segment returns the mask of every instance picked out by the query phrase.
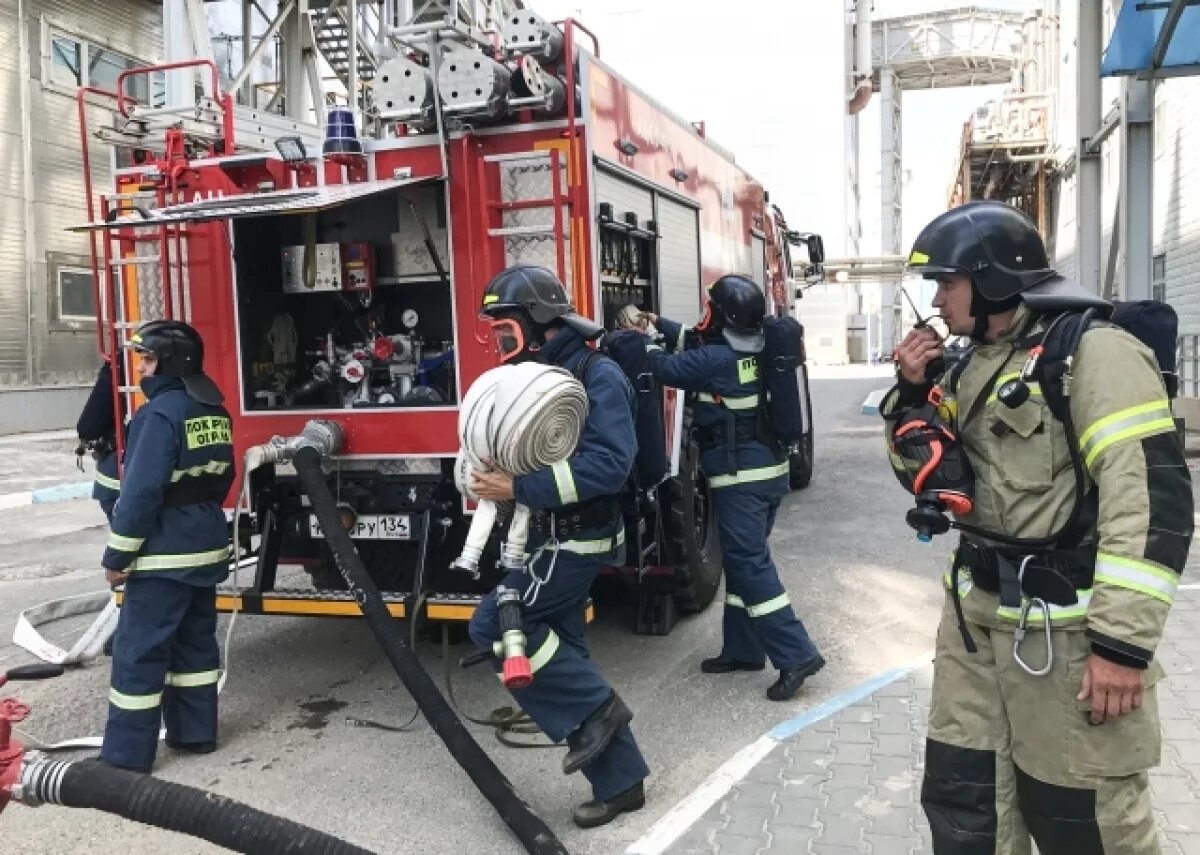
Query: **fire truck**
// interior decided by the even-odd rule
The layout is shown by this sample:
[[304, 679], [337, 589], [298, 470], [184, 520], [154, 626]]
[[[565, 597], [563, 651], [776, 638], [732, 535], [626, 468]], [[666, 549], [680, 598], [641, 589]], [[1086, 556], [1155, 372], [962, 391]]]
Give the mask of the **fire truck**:
[[[112, 121], [97, 134], [114, 147], [115, 188], [88, 195], [98, 309], [98, 344], [114, 365], [129, 358], [123, 346], [139, 323], [166, 316], [193, 323], [206, 341], [205, 370], [225, 392], [238, 454], [278, 436], [296, 435], [310, 418], [337, 421], [346, 441], [327, 473], [344, 523], [393, 616], [435, 621], [466, 621], [500, 571], [471, 578], [450, 568], [463, 545], [472, 509], [453, 486], [459, 403], [475, 378], [497, 364], [479, 306], [488, 279], [510, 264], [538, 264], [557, 272], [578, 310], [612, 329], [629, 305], [688, 323], [700, 318], [705, 284], [728, 272], [746, 272], [762, 284], [772, 313], [791, 312], [800, 292], [793, 278], [793, 250], [805, 250], [798, 268], [820, 278], [821, 237], [792, 231], [766, 191], [696, 124], [682, 119], [601, 61], [600, 44], [577, 20], [552, 23], [522, 8], [487, 32], [463, 27], [460, 20], [391, 21], [389, 54], [373, 73], [368, 121], [356, 108], [329, 109], [323, 135], [265, 113], [249, 115], [220, 89], [215, 65], [203, 58], [126, 71], [118, 82]], [[663, 484], [626, 496], [627, 566], [611, 568], [637, 597], [637, 631], [665, 635], [680, 614], [701, 612], [716, 596], [722, 569], [709, 490], [698, 468], [683, 395], [668, 388], [660, 391], [671, 470]], [[294, 471], [278, 464], [254, 471], [245, 506], [231, 494], [226, 507], [237, 519], [242, 585], [220, 589], [219, 607], [260, 614], [357, 616]], [[157, 136], [147, 132], [167, 110], [133, 102], [125, 94], [133, 77], [197, 68], [212, 80], [206, 95]], [[812, 473], [811, 406], [803, 357], [800, 368], [808, 436], [792, 453], [793, 487], [805, 486]], [[138, 388], [125, 384], [113, 396], [120, 423], [139, 405]], [[85, 162], [92, 137], [79, 93]], [[295, 583], [302, 567], [312, 586]]]

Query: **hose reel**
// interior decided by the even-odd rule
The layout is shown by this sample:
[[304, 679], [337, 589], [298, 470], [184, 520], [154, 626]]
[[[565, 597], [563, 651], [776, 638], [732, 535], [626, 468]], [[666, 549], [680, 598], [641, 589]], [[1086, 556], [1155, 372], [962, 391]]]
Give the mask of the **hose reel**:
[[582, 384], [564, 369], [537, 363], [500, 366], [481, 375], [467, 392], [460, 413], [458, 429], [461, 448], [455, 465], [455, 480], [460, 493], [479, 503], [462, 552], [451, 566], [479, 577], [479, 561], [497, 516], [511, 517], [500, 564], [506, 571], [523, 569], [531, 510], [518, 503], [505, 502], [500, 505], [477, 496], [469, 489], [473, 473], [487, 471], [485, 460], [491, 460], [497, 469], [518, 477], [566, 460], [575, 450], [588, 414], [587, 394]]

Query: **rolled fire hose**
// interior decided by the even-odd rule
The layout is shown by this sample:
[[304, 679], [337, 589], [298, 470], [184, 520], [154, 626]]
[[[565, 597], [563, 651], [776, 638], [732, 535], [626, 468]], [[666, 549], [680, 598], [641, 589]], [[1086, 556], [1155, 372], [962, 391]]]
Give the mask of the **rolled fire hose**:
[[340, 572], [384, 654], [430, 724], [456, 760], [531, 855], [566, 855], [567, 850], [540, 818], [516, 794], [512, 786], [463, 725], [404, 639], [339, 517], [321, 465], [322, 457], [334, 454], [341, 447], [342, 431], [334, 422], [309, 421], [300, 437], [274, 441], [263, 447], [267, 463], [291, 460]]
[[75, 808], [96, 809], [134, 821], [199, 838], [229, 850], [252, 855], [275, 855], [279, 853], [302, 853], [310, 855], [371, 855], [370, 851], [298, 823], [256, 809], [220, 795], [130, 771], [110, 767], [93, 760], [77, 761], [54, 760], [34, 753], [27, 757], [21, 773], [19, 793], [13, 796], [26, 805], [52, 804]]
[[[479, 498], [469, 489], [473, 473], [486, 470], [486, 459], [508, 474], [519, 476], [565, 461], [576, 448], [589, 410], [585, 388], [568, 371], [536, 362], [496, 367], [480, 376], [465, 396], [459, 419], [460, 452], [455, 467], [456, 486], [462, 493], [478, 503], [462, 552], [452, 566], [479, 576], [479, 561], [499, 512], [505, 510], [489, 500]], [[520, 571], [525, 565], [525, 549], [528, 539], [530, 509], [518, 503], [513, 510], [501, 559], [501, 568]]]

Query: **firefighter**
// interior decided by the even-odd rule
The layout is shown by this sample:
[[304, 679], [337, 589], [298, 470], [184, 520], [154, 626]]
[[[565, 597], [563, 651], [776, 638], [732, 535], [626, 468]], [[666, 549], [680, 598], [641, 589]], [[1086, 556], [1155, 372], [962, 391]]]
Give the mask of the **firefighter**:
[[[636, 445], [631, 405], [632, 392], [619, 366], [588, 348], [588, 341], [601, 336], [602, 328], [574, 312], [559, 281], [549, 270], [519, 265], [502, 271], [487, 285], [482, 310], [490, 321], [502, 364], [535, 359], [573, 372], [586, 388], [590, 410], [577, 448], [567, 461], [517, 478], [497, 470], [477, 474], [472, 487], [480, 497], [497, 501], [515, 500], [535, 511], [529, 532], [530, 567], [507, 576], [500, 585], [523, 592], [524, 629], [533, 676], [530, 686], [511, 692], [518, 703], [554, 743], [565, 739], [569, 749], [563, 760], [564, 774], [581, 771], [592, 786], [593, 799], [574, 809], [573, 821], [582, 828], [597, 827], [644, 805], [643, 779], [650, 773], [630, 728], [632, 712], [607, 682], [590, 657], [585, 640], [585, 607], [593, 581], [604, 566], [623, 564], [625, 535], [617, 497], [633, 466]], [[469, 624], [471, 638], [483, 649], [501, 638], [495, 591], [484, 598]], [[530, 588], [535, 574], [545, 583]]]
[[[929, 365], [943, 354], [940, 341], [926, 326], [911, 331], [897, 349], [898, 380], [880, 409], [892, 421], [929, 399], [937, 405], [966, 454], [973, 483], [974, 504], [957, 518], [963, 532], [945, 580], [946, 598], [938, 633], [922, 795], [936, 853], [1029, 853], [1031, 836], [1043, 855], [1139, 855], [1159, 852], [1146, 772], [1160, 761], [1160, 732], [1154, 690], [1164, 671], [1154, 655], [1193, 536], [1193, 502], [1190, 479], [1158, 366], [1150, 349], [1122, 329], [1102, 323], [1081, 334], [1061, 386], [1047, 374], [1037, 388], [1018, 376], [1032, 353], [1049, 360], [1052, 319], [1072, 307], [1108, 305], [1053, 270], [1035, 225], [1015, 208], [996, 202], [975, 202], [945, 212], [924, 228], [913, 245], [909, 267], [938, 285], [933, 303], [952, 335], [971, 336], [975, 348], [941, 380]], [[1048, 405], [1068, 385], [1066, 420]], [[906, 462], [900, 454], [891, 461], [901, 476]]]
[[230, 419], [217, 386], [203, 372], [203, 344], [195, 329], [178, 321], [155, 321], [142, 325], [129, 344], [139, 358], [140, 385], [147, 401], [131, 419], [121, 494], [114, 510], [102, 566], [109, 585], [124, 584], [124, 598], [115, 637], [108, 720], [100, 756], [103, 763], [149, 773], [155, 758], [160, 724], [165, 724], [167, 745], [179, 751], [208, 754], [216, 749], [219, 653], [216, 638], [216, 585], [227, 577], [231, 546], [222, 505], [235, 475]]
[[826, 663], [793, 610], [770, 554], [768, 540], [783, 496], [789, 492], [789, 462], [760, 439], [758, 417], [758, 359], [766, 343], [760, 329], [765, 315], [765, 299], [761, 288], [745, 275], [724, 275], [709, 286], [704, 316], [693, 330], [649, 312], [641, 316], [662, 332], [664, 349], [650, 348], [652, 370], [658, 381], [691, 393], [692, 424], [700, 449], [700, 466], [712, 491], [724, 564], [726, 587], [722, 650], [718, 656], [701, 661], [701, 671], [712, 674], [764, 670], [767, 657], [780, 674], [766, 692], [769, 699], [782, 702], [793, 697], [805, 681]]
[[116, 447], [116, 421], [114, 417], [112, 371], [107, 356], [99, 370], [96, 380], [77, 421], [77, 434], [80, 442], [76, 451], [82, 470], [82, 454], [90, 452], [95, 463], [95, 476], [92, 495], [110, 521], [120, 488]]

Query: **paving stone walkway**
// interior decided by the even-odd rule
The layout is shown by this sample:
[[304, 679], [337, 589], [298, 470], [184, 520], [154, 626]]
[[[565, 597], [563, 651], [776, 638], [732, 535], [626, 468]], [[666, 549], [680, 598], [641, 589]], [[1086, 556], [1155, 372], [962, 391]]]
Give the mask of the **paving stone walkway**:
[[[674, 855], [747, 855], [807, 853], [814, 855], [915, 855], [932, 852], [927, 825], [919, 804], [923, 749], [933, 670], [929, 665], [891, 682], [867, 697], [785, 739], [665, 851]], [[1151, 772], [1153, 801], [1165, 855], [1200, 855], [1200, 589], [1180, 590], [1158, 655], [1169, 676], [1158, 688], [1164, 742], [1161, 766]]]

